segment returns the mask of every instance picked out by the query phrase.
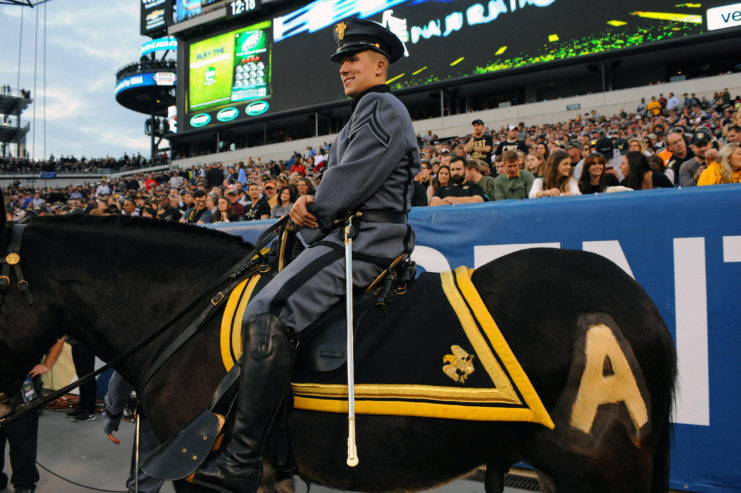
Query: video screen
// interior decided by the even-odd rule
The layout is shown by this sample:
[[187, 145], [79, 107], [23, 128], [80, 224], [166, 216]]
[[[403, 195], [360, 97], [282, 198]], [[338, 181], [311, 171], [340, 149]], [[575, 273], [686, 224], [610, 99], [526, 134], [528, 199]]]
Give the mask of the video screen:
[[175, 19], [176, 23], [201, 15], [202, 11], [202, 7], [204, 7], [214, 3], [219, 0], [176, 0]]
[[338, 72], [339, 66], [328, 60], [335, 49], [333, 26], [346, 17], [359, 17], [377, 22], [389, 28], [405, 43], [405, 56], [390, 67], [388, 82], [394, 90], [412, 90], [430, 85], [514, 71], [527, 67], [634, 49], [649, 44], [669, 44], [725, 29], [741, 30], [736, 4], [716, 0], [700, 3], [677, 2], [673, 0], [623, 0], [619, 2], [599, 2], [598, 9], [592, 0], [408, 0], [318, 0], [254, 25], [194, 42], [190, 47], [190, 94], [182, 123], [185, 129], [193, 128], [192, 119], [199, 125], [216, 125], [226, 120], [217, 118], [218, 111], [228, 108], [228, 119], [249, 119], [262, 115], [331, 105], [345, 100]]
[[233, 103], [254, 100], [258, 98], [271, 98], [271, 21], [265, 21], [254, 25], [191, 44], [189, 48], [189, 85], [188, 108], [189, 112], [200, 111]]
[[140, 34], [147, 36], [153, 36], [165, 33], [168, 25], [172, 23], [172, 4], [171, 0], [141, 0], [140, 25]]

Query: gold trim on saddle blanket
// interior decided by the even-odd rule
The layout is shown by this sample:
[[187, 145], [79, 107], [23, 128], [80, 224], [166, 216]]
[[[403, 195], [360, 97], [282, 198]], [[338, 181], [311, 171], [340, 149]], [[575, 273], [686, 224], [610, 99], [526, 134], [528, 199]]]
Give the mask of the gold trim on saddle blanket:
[[220, 335], [220, 344], [222, 359], [227, 372], [231, 369], [237, 359], [241, 356], [243, 349], [241, 336], [242, 330], [242, 318], [248, 302], [251, 298], [254, 289], [260, 278], [260, 274], [256, 274], [237, 285], [230, 295], [229, 299], [226, 305], [222, 319]]
[[[355, 384], [355, 410], [357, 414], [396, 415], [486, 421], [518, 421], [539, 423], [553, 430], [554, 424], [536, 392], [487, 309], [470, 279], [471, 270], [459, 266], [455, 271], [440, 274], [442, 288], [459, 320], [462, 328], [475, 353], [476, 365], [483, 368], [494, 386], [490, 388], [475, 388], [396, 384]], [[227, 372], [242, 353], [241, 332], [242, 314], [256, 284], [258, 276], [239, 284], [233, 292], [227, 304], [222, 322], [221, 337], [222, 357]], [[293, 383], [292, 387], [294, 395], [294, 408], [327, 412], [347, 413], [347, 385], [308, 383]], [[452, 362], [453, 355], [446, 355], [445, 361]], [[450, 372], [441, 366], [441, 371]], [[458, 351], [451, 348], [454, 354]]]

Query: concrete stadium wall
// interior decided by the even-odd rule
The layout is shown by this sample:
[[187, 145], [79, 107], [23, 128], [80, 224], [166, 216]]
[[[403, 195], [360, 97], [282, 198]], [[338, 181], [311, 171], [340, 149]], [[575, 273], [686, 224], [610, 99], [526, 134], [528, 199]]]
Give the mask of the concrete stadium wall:
[[[591, 94], [469, 113], [415, 121], [414, 126], [417, 134], [425, 134], [429, 130], [441, 137], [461, 136], [469, 134], [471, 130], [470, 122], [476, 118], [481, 118], [490, 129], [498, 129], [502, 126], [523, 121], [527, 125], [535, 125], [565, 121], [595, 109], [598, 113], [609, 116], [620, 112], [623, 108], [628, 112], [634, 112], [639, 101], [643, 96], [648, 101], [650, 97], [662, 93], [666, 96], [671, 92], [680, 97], [685, 93], [695, 93], [698, 98], [704, 96], [711, 100], [713, 93], [728, 87], [732, 97], [741, 94], [741, 72], [711, 77]], [[187, 168], [196, 165], [220, 162], [226, 165], [252, 158], [261, 158], [263, 162], [271, 160], [285, 160], [294, 152], [304, 152], [307, 146], [317, 148], [334, 139], [335, 134], [315, 137], [177, 160], [173, 161], [174, 165]], [[579, 109], [570, 111], [565, 108], [571, 105], [580, 105]]]

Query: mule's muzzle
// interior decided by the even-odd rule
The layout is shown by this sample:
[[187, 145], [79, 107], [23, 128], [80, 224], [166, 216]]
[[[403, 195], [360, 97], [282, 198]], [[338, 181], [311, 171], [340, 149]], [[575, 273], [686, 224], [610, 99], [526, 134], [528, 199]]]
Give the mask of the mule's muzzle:
[[5, 393], [0, 393], [0, 418], [4, 417], [10, 413], [11, 409], [11, 407], [9, 403], [9, 399]]

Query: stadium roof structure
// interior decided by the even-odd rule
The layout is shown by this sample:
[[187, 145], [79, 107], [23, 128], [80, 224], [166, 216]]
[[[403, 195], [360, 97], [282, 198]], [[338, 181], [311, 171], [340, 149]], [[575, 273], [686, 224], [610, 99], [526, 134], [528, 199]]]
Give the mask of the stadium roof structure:
[[4, 4], [8, 5], [12, 5], [33, 7], [47, 2], [51, 0], [0, 0], [0, 5]]

